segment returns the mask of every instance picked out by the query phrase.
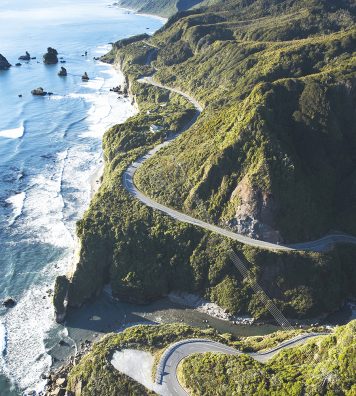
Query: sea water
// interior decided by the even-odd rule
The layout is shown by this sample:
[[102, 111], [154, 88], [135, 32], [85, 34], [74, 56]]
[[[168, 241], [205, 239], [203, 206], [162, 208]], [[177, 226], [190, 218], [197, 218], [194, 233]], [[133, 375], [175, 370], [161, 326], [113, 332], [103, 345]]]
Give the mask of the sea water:
[[[17, 395], [25, 391], [42, 389], [41, 374], [47, 372], [51, 364], [50, 345], [57, 344], [63, 328], [54, 323], [50, 295], [56, 275], [65, 273], [70, 265], [75, 245], [75, 223], [82, 216], [90, 201], [90, 178], [101, 163], [101, 140], [105, 130], [116, 123], [122, 122], [136, 111], [128, 100], [108, 90], [120, 84], [120, 77], [112, 67], [92, 59], [109, 51], [110, 43], [122, 38], [145, 32], [153, 32], [162, 26], [162, 20], [147, 16], [139, 16], [110, 5], [109, 1], [97, 0], [30, 0], [0, 0], [0, 52], [13, 65], [21, 61], [21, 66], [0, 72], [0, 301], [9, 296], [18, 302], [13, 309], [0, 308], [0, 396]], [[66, 63], [49, 66], [42, 63], [42, 56], [49, 46], [54, 47]], [[53, 96], [37, 97], [31, 96], [31, 90], [38, 87], [53, 92]], [[26, 51], [36, 58], [28, 62], [16, 60]], [[68, 70], [68, 77], [58, 77], [60, 65]], [[82, 82], [81, 75], [88, 72], [90, 82]]]

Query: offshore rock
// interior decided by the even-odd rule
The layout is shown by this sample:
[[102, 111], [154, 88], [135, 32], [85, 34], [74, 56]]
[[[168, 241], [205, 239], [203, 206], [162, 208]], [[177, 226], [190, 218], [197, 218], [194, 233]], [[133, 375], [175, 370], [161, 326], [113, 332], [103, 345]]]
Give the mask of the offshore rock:
[[61, 68], [61, 69], [58, 74], [58, 76], [67, 76], [67, 72], [66, 68], [62, 67]]
[[19, 57], [18, 59], [21, 60], [25, 61], [29, 61], [31, 58], [30, 54], [26, 51], [26, 54]]
[[6, 70], [10, 68], [11, 66], [11, 65], [4, 56], [0, 54], [0, 70]]
[[83, 82], [84, 81], [88, 81], [89, 79], [88, 74], [87, 76], [87, 72], [85, 72], [82, 77]]
[[11, 308], [15, 307], [16, 303], [16, 301], [15, 300], [11, 298], [8, 298], [3, 301], [2, 305], [7, 308]]
[[47, 53], [43, 55], [43, 60], [45, 64], [57, 64], [58, 62], [58, 56], [57, 58], [58, 53], [57, 50], [51, 47], [48, 47], [47, 49]]
[[31, 94], [35, 96], [43, 96], [47, 95], [47, 91], [46, 93], [42, 87], [40, 87], [31, 91]]

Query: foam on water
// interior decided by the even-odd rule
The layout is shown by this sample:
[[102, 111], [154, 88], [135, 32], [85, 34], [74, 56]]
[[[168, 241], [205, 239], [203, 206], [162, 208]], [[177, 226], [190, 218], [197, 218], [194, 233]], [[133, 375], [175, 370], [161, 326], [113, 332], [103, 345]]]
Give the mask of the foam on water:
[[71, 235], [63, 221], [63, 216], [62, 212], [64, 205], [63, 198], [61, 192], [62, 178], [68, 153], [68, 149], [57, 154], [54, 164], [49, 164], [45, 172], [34, 176], [30, 180], [30, 187], [27, 192], [27, 198], [23, 210], [25, 216], [24, 225], [27, 229], [35, 230], [38, 237], [41, 242], [64, 248], [73, 246], [73, 239]]
[[0, 356], [5, 354], [6, 346], [6, 329], [4, 323], [0, 322]]
[[26, 194], [25, 192], [21, 192], [19, 193], [14, 195], [5, 200], [6, 203], [10, 204], [13, 208], [13, 214], [9, 221], [9, 225], [13, 225], [16, 220], [22, 213], [23, 208], [25, 199], [26, 198]]
[[107, 78], [102, 78], [103, 83], [100, 88], [99, 94], [93, 96], [87, 95], [86, 100], [92, 101], [92, 106], [88, 114], [87, 122], [89, 126], [88, 130], [80, 135], [83, 137], [92, 137], [101, 138], [106, 130], [112, 125], [123, 122], [136, 113], [136, 109], [132, 105], [129, 99], [127, 98], [118, 97], [117, 93], [111, 92], [108, 90], [114, 86], [123, 85], [125, 78], [121, 71], [117, 71], [111, 67], [103, 63], [100, 63], [101, 73]]
[[[18, 203], [16, 215], [21, 213], [19, 207], [20, 197], [24, 203], [21, 208], [24, 215], [22, 227], [30, 231], [37, 242], [48, 244], [65, 249], [64, 253], [55, 264], [58, 273], [65, 273], [69, 268], [74, 250], [75, 220], [80, 218], [89, 203], [91, 186], [88, 181], [96, 169], [101, 158], [101, 137], [107, 128], [119, 122], [123, 122], [136, 111], [128, 99], [118, 98], [117, 94], [109, 92], [108, 88], [119, 84], [122, 77], [107, 65], [100, 70], [104, 77], [98, 79], [89, 87], [94, 93], [68, 93], [67, 98], [85, 100], [90, 106], [86, 120], [87, 131], [80, 134], [81, 137], [94, 139], [97, 143], [93, 151], [93, 143], [76, 145], [58, 153], [48, 165], [43, 173], [31, 176], [26, 194], [22, 193], [10, 198], [12, 204]], [[48, 371], [51, 365], [51, 359], [44, 345], [46, 334], [54, 328], [50, 298], [43, 299], [48, 288], [45, 284], [40, 284], [21, 296], [16, 307], [7, 314], [5, 324], [8, 337], [5, 358], [5, 371], [23, 389], [40, 391], [45, 384], [39, 380], [41, 373]], [[49, 279], [44, 275], [53, 272], [53, 263], [43, 270], [43, 278]], [[24, 348], [24, 339], [27, 340]]]
[[22, 125], [16, 128], [11, 129], [3, 130], [0, 131], [0, 137], [4, 138], [13, 139], [21, 138], [24, 134], [25, 128], [23, 123]]
[[41, 373], [47, 372], [51, 365], [52, 361], [51, 357], [47, 354], [43, 341], [47, 331], [51, 330], [52, 324], [51, 319], [51, 302], [49, 298], [43, 299], [46, 294], [46, 288], [44, 285], [33, 288], [23, 295], [16, 306], [6, 315], [5, 322], [7, 338], [6, 347], [6, 352], [3, 357], [4, 363], [4, 372], [18, 384], [22, 389], [26, 389], [30, 388], [39, 391], [44, 388], [44, 382], [39, 380]]
[[[56, 66], [48, 67], [32, 62], [22, 68], [13, 68], [7, 73], [2, 73], [0, 98], [3, 102], [0, 110], [4, 124], [0, 131], [1, 166], [0, 175], [4, 181], [0, 186], [1, 197], [11, 206], [11, 227], [4, 228], [0, 236], [0, 250], [4, 248], [8, 253], [0, 267], [1, 297], [8, 294], [16, 299], [17, 304], [13, 309], [1, 310], [0, 323], [0, 372], [5, 374], [24, 390], [41, 390], [44, 384], [40, 376], [50, 368], [52, 361], [49, 353], [62, 337], [67, 337], [67, 330], [54, 322], [51, 301], [46, 292], [52, 288], [57, 275], [66, 273], [70, 270], [75, 247], [75, 233], [76, 221], [81, 218], [90, 201], [91, 186], [88, 181], [102, 162], [101, 139], [103, 134], [110, 126], [124, 121], [136, 111], [128, 99], [119, 97], [108, 89], [121, 84], [125, 79], [109, 65], [92, 60], [92, 56], [98, 56], [110, 50], [110, 45], [101, 45], [96, 49], [89, 48], [99, 42], [103, 43], [142, 32], [142, 17], [122, 16], [119, 11], [114, 15], [103, 7], [100, 0], [91, 0], [73, 5], [70, 0], [61, 0], [54, 5], [38, 0], [28, 3], [23, 0], [11, 0], [7, 5], [11, 9], [7, 15], [6, 6], [0, 3], [0, 16], [19, 21], [20, 29], [5, 28], [7, 36], [2, 37], [2, 50], [13, 64], [19, 54], [13, 49], [23, 43], [25, 31], [31, 31], [31, 41], [26, 41], [27, 49], [39, 59], [48, 45], [54, 45], [67, 60], [68, 76], [65, 80], [58, 77]], [[29, 92], [39, 83], [57, 94], [38, 100], [32, 97]], [[80, 76], [86, 69], [91, 79], [86, 83], [81, 81]], [[7, 215], [9, 209], [0, 207], [0, 215]], [[67, 6], [75, 8], [73, 15], [68, 16]], [[53, 16], [57, 4], [62, 14]], [[158, 28], [162, 25], [151, 21], [149, 26]], [[81, 56], [87, 49], [90, 55], [87, 59]], [[3, 391], [4, 384], [0, 383], [0, 396]], [[104, 22], [100, 24], [97, 9]], [[53, 8], [50, 13], [45, 10], [47, 6]], [[3, 93], [8, 91], [12, 94], [5, 97]], [[23, 91], [23, 99], [16, 96]], [[111, 26], [106, 25], [111, 16]], [[36, 17], [40, 23], [33, 25]], [[26, 119], [26, 129], [21, 122]], [[13, 172], [17, 177], [9, 177]]]

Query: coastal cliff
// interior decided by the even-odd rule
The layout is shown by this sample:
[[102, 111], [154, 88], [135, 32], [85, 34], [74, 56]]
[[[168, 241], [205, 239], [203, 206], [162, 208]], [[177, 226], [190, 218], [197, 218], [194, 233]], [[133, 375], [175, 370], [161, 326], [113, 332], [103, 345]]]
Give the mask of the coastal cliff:
[[[342, 245], [326, 252], [273, 252], [242, 245], [188, 224], [178, 222], [144, 205], [131, 197], [122, 184], [123, 173], [130, 163], [164, 140], [168, 133], [178, 132], [194, 114], [194, 107], [181, 96], [163, 89], [138, 83], [138, 77], [155, 74], [156, 80], [190, 93], [205, 105], [202, 115], [192, 128], [142, 166], [135, 177], [136, 185], [148, 195], [160, 202], [211, 223], [225, 226], [247, 235], [275, 242], [300, 242], [319, 237], [334, 229], [356, 234], [354, 214], [356, 135], [355, 131], [356, 73], [353, 51], [356, 35], [354, 27], [355, 8], [347, 1], [331, 4], [321, 1], [306, 2], [270, 1], [268, 7], [257, 1], [248, 4], [235, 0], [172, 17], [152, 38], [145, 37], [116, 43], [104, 59], [119, 64], [126, 75], [130, 91], [139, 107], [139, 114], [106, 132], [103, 142], [105, 161], [103, 183], [82, 220], [78, 222], [77, 233], [81, 241], [80, 260], [68, 284], [68, 306], [78, 306], [98, 294], [106, 283], [110, 283], [115, 297], [125, 301], [145, 303], [175, 290], [184, 290], [200, 294], [235, 313], [247, 312], [257, 318], [268, 316], [266, 308], [230, 262], [228, 251], [233, 248], [248, 262], [254, 278], [285, 314], [292, 317], [310, 317], [335, 310], [352, 294], [356, 271], [354, 264], [355, 247]], [[160, 127], [157, 133], [149, 132], [153, 124]], [[56, 294], [55, 300], [60, 309], [62, 303]]]

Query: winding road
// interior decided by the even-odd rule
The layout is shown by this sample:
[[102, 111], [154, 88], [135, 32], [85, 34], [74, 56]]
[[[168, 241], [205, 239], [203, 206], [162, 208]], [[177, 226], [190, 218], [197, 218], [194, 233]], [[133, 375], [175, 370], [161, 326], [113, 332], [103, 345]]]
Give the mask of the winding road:
[[[123, 174], [123, 184], [125, 188], [132, 196], [151, 208], [158, 210], [175, 219], [227, 237], [245, 244], [263, 249], [285, 251], [299, 250], [310, 251], [325, 251], [337, 243], [347, 243], [356, 244], [356, 237], [341, 233], [331, 234], [314, 241], [289, 245], [282, 245], [255, 239], [244, 235], [233, 232], [193, 217], [155, 201], [140, 191], [134, 183], [134, 175], [138, 168], [161, 149], [171, 143], [175, 138], [194, 124], [203, 110], [202, 106], [191, 96], [177, 89], [165, 86], [154, 81], [152, 77], [145, 77], [137, 81], [148, 84], [177, 93], [185, 98], [195, 106], [196, 112], [192, 120], [183, 127], [180, 132], [155, 147], [132, 163]], [[181, 360], [194, 353], [216, 352], [232, 355], [241, 355], [243, 352], [211, 340], [205, 339], [187, 339], [172, 345], [165, 351], [158, 363], [155, 382], [160, 388], [159, 394], [166, 396], [188, 396], [187, 392], [181, 386], [177, 377], [177, 368]], [[264, 352], [254, 353], [245, 353], [257, 361], [265, 363], [282, 350], [302, 344], [311, 338], [326, 334], [320, 333], [311, 333], [298, 336], [282, 343], [276, 347]]]
[[177, 377], [177, 367], [182, 360], [192, 354], [209, 352], [226, 354], [231, 355], [247, 355], [251, 357], [255, 360], [261, 363], [265, 363], [281, 351], [290, 348], [295, 347], [304, 343], [310, 339], [315, 337], [327, 335], [327, 333], [310, 333], [303, 334], [281, 343], [275, 347], [263, 352], [249, 353], [244, 353], [233, 348], [217, 342], [206, 339], [189, 339], [178, 342], [170, 346], [163, 354], [158, 364], [156, 372], [156, 383], [162, 385], [162, 395], [183, 396], [187, 396], [188, 394], [181, 385]]
[[196, 110], [194, 117], [176, 135], [172, 136], [164, 142], [158, 145], [143, 156], [139, 158], [128, 167], [123, 175], [123, 184], [126, 190], [133, 196], [149, 207], [160, 211], [179, 221], [191, 224], [204, 229], [227, 237], [247, 245], [263, 249], [283, 251], [301, 250], [306, 251], [324, 251], [330, 248], [337, 243], [347, 243], [356, 244], [356, 237], [341, 233], [331, 234], [314, 241], [289, 245], [283, 245], [256, 239], [240, 234], [231, 231], [195, 218], [167, 206], [159, 203], [146, 195], [139, 190], [134, 183], [134, 175], [138, 168], [162, 148], [168, 145], [173, 140], [183, 132], [190, 128], [196, 121], [204, 108], [191, 96], [177, 89], [165, 86], [154, 81], [152, 77], [145, 77], [138, 80], [140, 83], [152, 85], [181, 95], [193, 104]]

